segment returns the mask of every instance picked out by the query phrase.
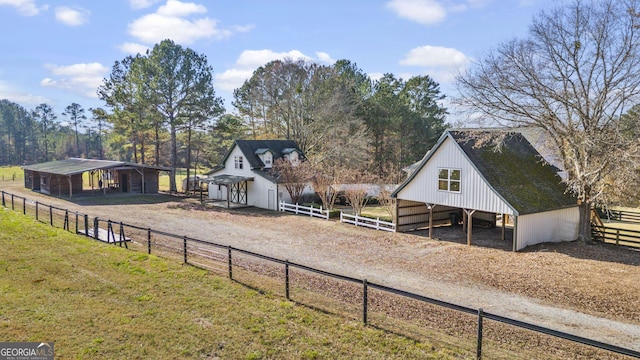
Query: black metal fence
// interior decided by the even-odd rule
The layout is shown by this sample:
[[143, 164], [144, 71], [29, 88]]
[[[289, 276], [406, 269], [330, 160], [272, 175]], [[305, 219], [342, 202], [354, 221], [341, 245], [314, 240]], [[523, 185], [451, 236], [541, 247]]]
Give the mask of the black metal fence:
[[[134, 243], [138, 250], [151, 254], [153, 249], [180, 254], [184, 263], [224, 273], [231, 279], [242, 282], [242, 273], [264, 275], [282, 289], [286, 300], [300, 301], [306, 292], [323, 295], [333, 292], [336, 297], [349, 304], [347, 311], [359, 311], [358, 316], [364, 324], [371, 324], [371, 316], [376, 314], [376, 325], [384, 320], [386, 310], [401, 307], [407, 317], [413, 313], [424, 314], [418, 307], [432, 306], [432, 311], [450, 311], [458, 316], [465, 314], [470, 321], [465, 336], [474, 338], [475, 358], [480, 359], [483, 355], [483, 345], [487, 345], [486, 341], [488, 320], [509, 328], [495, 329], [491, 332], [513, 333], [515, 328], [536, 334], [541, 334], [573, 343], [586, 345], [590, 349], [604, 350], [608, 355], [617, 354], [640, 359], [640, 351], [629, 349], [525, 322], [476, 309], [451, 303], [352, 277], [329, 272], [286, 260], [279, 259], [227, 245], [212, 242], [95, 217], [30, 200], [1, 190], [1, 201], [3, 207], [19, 211], [26, 215], [33, 215], [39, 221], [99, 240], [125, 247]], [[587, 352], [586, 357], [597, 358], [602, 356]], [[322, 287], [310, 286], [313, 282], [322, 282]], [[296, 300], [291, 294], [296, 291]], [[266, 285], [262, 282], [258, 287]], [[329, 308], [334, 309], [330, 303]]]

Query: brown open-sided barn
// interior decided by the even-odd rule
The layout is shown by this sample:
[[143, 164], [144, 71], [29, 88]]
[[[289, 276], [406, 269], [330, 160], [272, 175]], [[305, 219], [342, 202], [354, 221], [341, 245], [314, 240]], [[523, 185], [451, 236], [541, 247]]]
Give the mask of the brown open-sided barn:
[[74, 194], [82, 193], [84, 188], [83, 179], [83, 174], [89, 171], [89, 179], [99, 179], [91, 184], [91, 188], [101, 190], [105, 193], [110, 192], [157, 193], [159, 185], [159, 171], [171, 171], [170, 168], [116, 161], [73, 158], [38, 164], [23, 167], [25, 183], [25, 187], [37, 191], [44, 193], [72, 198]]

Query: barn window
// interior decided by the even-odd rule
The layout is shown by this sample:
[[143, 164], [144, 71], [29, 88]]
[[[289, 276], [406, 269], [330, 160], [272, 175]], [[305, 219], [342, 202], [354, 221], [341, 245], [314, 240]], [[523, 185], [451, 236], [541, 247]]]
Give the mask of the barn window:
[[235, 164], [235, 168], [238, 169], [243, 169], [243, 157], [241, 156], [235, 156], [234, 160]]
[[461, 170], [457, 169], [453, 169], [441, 168], [438, 172], [438, 189], [443, 191], [460, 192], [461, 186]]

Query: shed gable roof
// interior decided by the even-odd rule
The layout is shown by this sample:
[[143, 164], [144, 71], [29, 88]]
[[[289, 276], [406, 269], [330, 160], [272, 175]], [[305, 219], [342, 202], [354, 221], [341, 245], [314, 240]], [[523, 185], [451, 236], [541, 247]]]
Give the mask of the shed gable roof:
[[107, 169], [121, 167], [132, 167], [147, 168], [166, 171], [172, 170], [170, 168], [125, 162], [121, 161], [99, 160], [94, 159], [74, 158], [67, 158], [69, 159], [48, 162], [21, 167], [25, 170], [69, 176], [72, 175], [81, 174], [87, 171], [102, 169]]
[[519, 133], [508, 133], [499, 152], [492, 145], [485, 145], [476, 147], [476, 140], [469, 136], [471, 132], [465, 131], [446, 131], [428, 155], [424, 158], [419, 166], [405, 182], [391, 195], [396, 197], [398, 193], [411, 182], [447, 138], [451, 139], [464, 154], [490, 187], [515, 210], [520, 214], [527, 214], [547, 211], [576, 205], [576, 199], [566, 192], [566, 188], [553, 167], [548, 165], [532, 145]]

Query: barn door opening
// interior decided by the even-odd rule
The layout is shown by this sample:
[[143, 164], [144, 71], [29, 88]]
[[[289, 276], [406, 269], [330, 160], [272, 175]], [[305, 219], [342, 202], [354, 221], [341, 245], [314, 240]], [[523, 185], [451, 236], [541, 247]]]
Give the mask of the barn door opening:
[[124, 192], [128, 192], [128, 174], [124, 173], [121, 173], [120, 176], [120, 183], [121, 191]]

